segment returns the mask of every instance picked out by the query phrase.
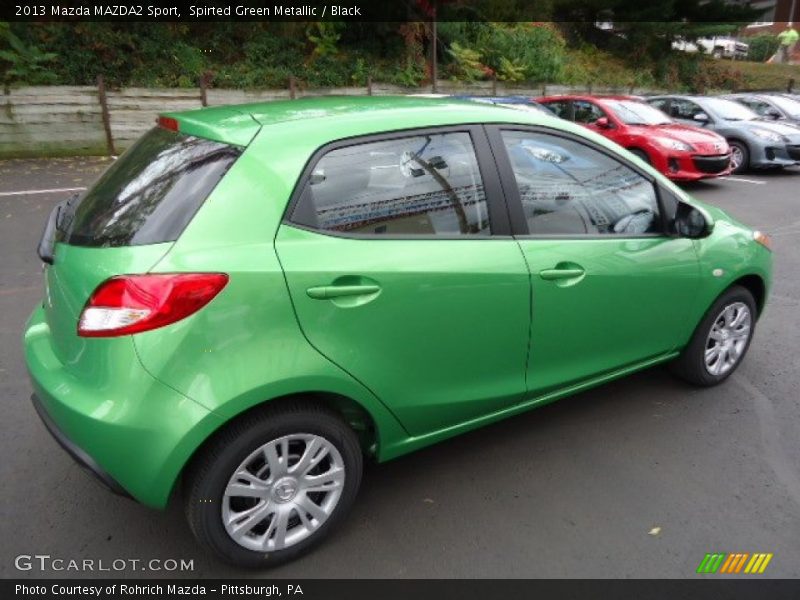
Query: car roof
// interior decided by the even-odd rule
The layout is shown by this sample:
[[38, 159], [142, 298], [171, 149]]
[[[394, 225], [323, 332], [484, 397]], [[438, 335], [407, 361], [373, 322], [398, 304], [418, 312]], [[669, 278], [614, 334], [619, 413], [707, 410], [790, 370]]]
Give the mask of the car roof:
[[637, 101], [641, 98], [632, 95], [614, 94], [564, 94], [562, 95], [554, 95], [537, 98], [537, 101], [542, 102], [561, 100], [632, 100]]
[[352, 135], [360, 135], [363, 130], [372, 128], [376, 132], [388, 130], [386, 126], [396, 123], [395, 129], [402, 129], [406, 121], [406, 127], [437, 126], [487, 122], [528, 122], [535, 124], [549, 116], [536, 117], [515, 111], [509, 116], [511, 109], [491, 103], [481, 103], [463, 99], [409, 96], [326, 96], [236, 105], [165, 113], [160, 116], [177, 119], [180, 132], [225, 142], [246, 145], [260, 129], [283, 124], [298, 124], [313, 121], [315, 127], [324, 128], [335, 123], [337, 131], [346, 133], [348, 123], [353, 123]]

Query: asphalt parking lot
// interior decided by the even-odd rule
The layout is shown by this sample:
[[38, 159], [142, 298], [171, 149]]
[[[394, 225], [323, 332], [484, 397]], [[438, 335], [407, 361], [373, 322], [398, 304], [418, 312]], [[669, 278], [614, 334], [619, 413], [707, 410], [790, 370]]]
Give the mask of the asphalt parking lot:
[[[220, 565], [195, 544], [177, 503], [163, 514], [108, 494], [83, 473], [50, 437], [33, 410], [19, 342], [24, 322], [41, 295], [41, 266], [34, 249], [50, 208], [76, 188], [87, 186], [109, 162], [103, 159], [0, 161], [0, 397], [3, 403], [0, 425], [0, 468], [3, 496], [0, 506], [0, 577], [78, 576], [305, 577], [513, 577], [626, 578], [691, 577], [706, 552], [769, 552], [775, 554], [764, 577], [800, 577], [800, 292], [800, 167], [777, 173], [754, 173], [690, 186], [691, 193], [730, 212], [736, 219], [773, 234], [775, 250], [774, 290], [747, 357], [735, 375], [716, 389], [697, 390], [673, 379], [663, 368], [652, 369], [368, 470], [356, 507], [344, 526], [310, 556], [267, 574], [242, 572]], [[14, 559], [19, 554], [44, 554], [69, 560], [164, 559], [193, 560], [194, 570], [184, 574], [133, 570], [103, 572], [15, 570]]]

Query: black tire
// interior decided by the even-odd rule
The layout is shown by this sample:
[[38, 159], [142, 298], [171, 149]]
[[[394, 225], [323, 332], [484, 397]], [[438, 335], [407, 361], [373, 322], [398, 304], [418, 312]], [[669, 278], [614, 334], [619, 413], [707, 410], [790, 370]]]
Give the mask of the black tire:
[[[755, 331], [755, 326], [757, 315], [756, 303], [751, 292], [742, 286], [734, 285], [721, 294], [708, 310], [694, 332], [688, 344], [684, 349], [679, 357], [670, 364], [670, 370], [677, 376], [692, 384], [705, 387], [719, 384], [732, 374], [738, 367], [746, 354]], [[739, 302], [744, 303], [750, 311], [750, 322], [749, 335], [741, 353], [734, 364], [725, 372], [717, 375], [713, 374], [706, 368], [705, 357], [709, 335], [713, 326], [717, 321], [725, 307]]]
[[[363, 458], [356, 433], [337, 414], [311, 402], [297, 401], [247, 414], [217, 434], [192, 462], [185, 478], [185, 513], [191, 529], [197, 540], [224, 561], [235, 566], [250, 568], [268, 568], [293, 560], [313, 548], [343, 520], [354, 502], [362, 478]], [[309, 434], [322, 437], [336, 448], [342, 458], [345, 474], [341, 494], [330, 515], [310, 536], [283, 549], [267, 552], [248, 549], [236, 542], [226, 531], [222, 515], [225, 490], [234, 471], [255, 451], [268, 442], [293, 434]]]
[[733, 173], [741, 173], [747, 171], [750, 167], [750, 153], [747, 145], [743, 142], [736, 140], [732, 140], [728, 142], [732, 149], [738, 149], [742, 155], [742, 160], [738, 167], [733, 170]]
[[646, 152], [640, 149], [636, 148], [632, 148], [628, 151], [636, 156], [649, 165], [652, 164], [650, 159]]

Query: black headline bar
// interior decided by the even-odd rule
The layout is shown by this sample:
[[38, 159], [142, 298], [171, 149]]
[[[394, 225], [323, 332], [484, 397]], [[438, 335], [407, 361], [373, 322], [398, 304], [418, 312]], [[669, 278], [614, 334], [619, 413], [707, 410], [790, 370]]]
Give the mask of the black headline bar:
[[90, 0], [4, 0], [0, 5], [0, 21], [81, 22], [85, 21], [106, 22], [142, 21], [147, 22], [279, 21], [336, 21], [391, 22], [444, 21], [494, 21], [517, 22], [555, 21], [568, 22], [593, 22], [613, 19], [619, 22], [651, 21], [740, 21], [746, 23], [759, 17], [759, 11], [746, 5], [726, 4], [721, 0], [684, 0], [653, 5], [636, 0], [466, 0], [203, 0], [184, 2], [177, 0], [150, 0], [119, 3]]
[[205, 599], [272, 598], [314, 600], [437, 600], [445, 599], [484, 600], [499, 598], [506, 600], [540, 598], [549, 599], [580, 599], [625, 600], [637, 598], [651, 600], [664, 598], [685, 600], [704, 599], [747, 600], [751, 599], [794, 600], [800, 595], [800, 580], [743, 579], [637, 580], [287, 580], [263, 578], [243, 580], [104, 580], [77, 579], [71, 580], [3, 580], [0, 586], [0, 597], [7, 599], [35, 598], [53, 600], [92, 598], [109, 599], [150, 599], [184, 598]]

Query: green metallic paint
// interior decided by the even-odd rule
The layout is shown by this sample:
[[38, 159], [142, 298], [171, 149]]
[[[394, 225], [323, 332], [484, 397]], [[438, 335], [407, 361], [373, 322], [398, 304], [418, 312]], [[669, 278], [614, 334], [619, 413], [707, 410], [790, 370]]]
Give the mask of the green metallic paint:
[[[79, 248], [57, 244], [55, 265], [47, 268], [45, 307], [34, 310], [25, 332], [26, 359], [35, 391], [58, 426], [139, 501], [163, 508], [183, 468], [197, 449], [223, 425], [251, 408], [280, 397], [316, 392], [346, 397], [366, 410], [374, 425], [376, 459], [385, 460], [675, 357], [710, 304], [729, 285], [744, 275], [758, 275], [769, 288], [772, 258], [748, 230], [717, 209], [704, 206], [641, 163], [665, 187], [703, 212], [713, 231], [699, 241], [665, 237], [592, 240], [498, 239], [440, 240], [356, 239], [321, 235], [281, 223], [290, 196], [311, 154], [330, 141], [387, 131], [478, 123], [513, 123], [539, 125], [577, 134], [618, 153], [615, 144], [574, 124], [539, 114], [455, 100], [388, 98], [323, 98], [171, 113], [183, 132], [247, 147], [175, 243], [123, 248]], [[223, 271], [231, 277], [225, 289], [201, 311], [167, 327], [123, 338], [78, 338], [75, 330], [80, 309], [96, 286], [110, 275], [150, 272]], [[331, 297], [326, 290], [337, 283], [350, 287], [348, 295]], [[574, 269], [569, 278], [552, 278], [545, 272], [557, 268]]]
[[[308, 341], [319, 351], [369, 388], [385, 403], [412, 434], [418, 435], [451, 425], [454, 417], [469, 419], [518, 403], [525, 393], [524, 367], [527, 355], [530, 300], [528, 272], [518, 246], [514, 239], [414, 240], [349, 239], [328, 236], [284, 225], [280, 229], [275, 243], [299, 320]], [[352, 275], [368, 278], [382, 290], [367, 302], [343, 306], [330, 299], [310, 298], [307, 289], [333, 285]]]

